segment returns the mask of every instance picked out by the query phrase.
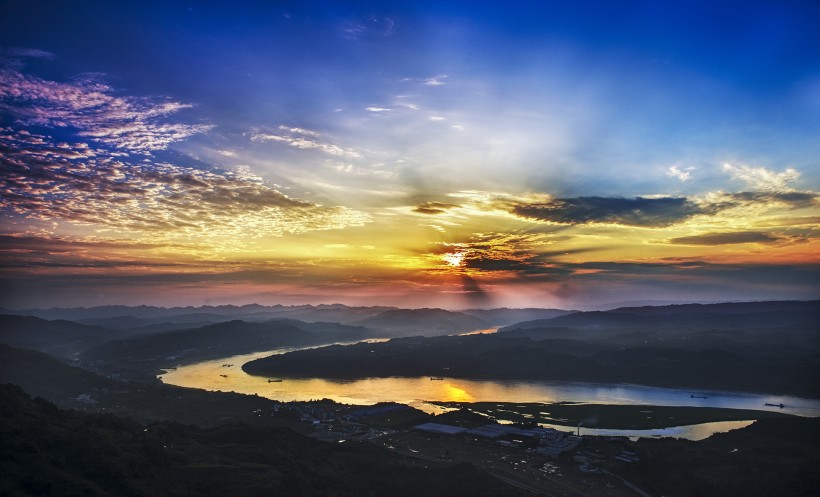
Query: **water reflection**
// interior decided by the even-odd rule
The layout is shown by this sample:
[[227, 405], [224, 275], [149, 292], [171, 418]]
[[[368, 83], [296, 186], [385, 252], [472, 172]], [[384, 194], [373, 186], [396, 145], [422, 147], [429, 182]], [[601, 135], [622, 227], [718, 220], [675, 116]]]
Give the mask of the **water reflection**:
[[[729, 421], [713, 422], [657, 429], [637, 430], [596, 429], [581, 427], [579, 431], [581, 435], [614, 436], [626, 436], [633, 440], [638, 438], [661, 437], [666, 437], [683, 438], [696, 441], [705, 439], [716, 433], [726, 432], [735, 429], [743, 428], [752, 424], [754, 420], [747, 420], [743, 421]], [[540, 426], [554, 428], [558, 430], [568, 431], [568, 427], [560, 425], [546, 424], [541, 423]]]
[[[820, 400], [787, 396], [658, 388], [636, 385], [617, 385], [561, 382], [468, 380], [448, 378], [435, 382], [428, 377], [414, 378], [375, 378], [347, 381], [312, 378], [308, 379], [282, 378], [282, 382], [268, 382], [268, 378], [248, 375], [241, 370], [241, 365], [251, 360], [294, 350], [284, 348], [258, 353], [241, 355], [180, 367], [161, 376], [162, 381], [179, 386], [218, 391], [230, 391], [261, 396], [282, 401], [306, 401], [326, 398], [349, 404], [371, 404], [390, 401], [408, 404], [430, 413], [440, 413], [443, 409], [430, 404], [426, 401], [473, 402], [577, 402], [611, 404], [712, 407], [774, 411], [805, 416], [820, 416]], [[751, 421], [713, 423], [660, 430], [639, 430], [641, 434], [633, 436], [671, 436], [698, 439], [704, 438], [716, 432], [741, 427]], [[600, 430], [602, 434], [628, 435], [624, 430]], [[767, 403], [785, 405], [784, 409], [763, 405]]]
[[[452, 384], [447, 384], [446, 387], [445, 394], [447, 398], [446, 402], [474, 402], [475, 398], [468, 392], [462, 388]], [[427, 400], [434, 400], [436, 399], [427, 398]]]

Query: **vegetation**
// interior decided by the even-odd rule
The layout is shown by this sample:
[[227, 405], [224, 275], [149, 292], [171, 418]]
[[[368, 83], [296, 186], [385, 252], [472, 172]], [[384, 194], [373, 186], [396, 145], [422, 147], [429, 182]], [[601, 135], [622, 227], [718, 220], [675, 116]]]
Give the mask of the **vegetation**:
[[409, 460], [367, 444], [325, 444], [283, 429], [244, 425], [233, 425], [207, 429], [167, 422], [145, 426], [111, 415], [94, 415], [62, 410], [42, 399], [32, 400], [18, 387], [3, 384], [0, 388], [0, 438], [3, 442], [0, 458], [0, 495], [131, 496], [247, 496], [270, 495], [329, 496], [443, 496], [460, 495], [493, 496], [520, 495], [516, 490], [468, 465], [447, 465]]
[[615, 405], [572, 403], [514, 403], [480, 402], [472, 403], [432, 402], [436, 404], [452, 408], [465, 409], [494, 419], [505, 420], [523, 424], [554, 424], [575, 427], [579, 425], [590, 428], [633, 430], [654, 429], [722, 421], [754, 420], [772, 418], [795, 417], [791, 415], [768, 411], [703, 407], [630, 405]]
[[651, 494], [672, 497], [705, 496], [786, 497], [815, 496], [820, 485], [820, 473], [816, 472], [820, 464], [820, 418], [781, 418], [761, 420], [746, 428], [718, 434], [699, 442], [666, 438], [660, 439], [640, 439], [630, 447], [640, 455], [640, 461], [629, 463], [614, 460], [607, 465], [610, 470], [643, 488]]

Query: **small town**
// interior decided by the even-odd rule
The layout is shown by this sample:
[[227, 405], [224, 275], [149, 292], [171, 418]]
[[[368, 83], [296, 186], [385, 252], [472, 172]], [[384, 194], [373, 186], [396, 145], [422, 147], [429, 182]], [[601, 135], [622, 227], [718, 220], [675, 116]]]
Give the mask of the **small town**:
[[278, 411], [293, 411], [313, 437], [331, 443], [372, 443], [421, 462], [450, 463], [470, 463], [506, 482], [535, 494], [555, 496], [646, 496], [651, 495], [611, 471], [622, 465], [638, 462], [641, 456], [633, 450], [627, 437], [584, 436], [581, 428], [563, 430], [538, 426], [528, 427], [499, 423], [463, 410], [449, 412], [435, 417], [448, 422], [417, 422], [430, 416], [404, 404], [389, 403], [366, 407], [341, 405], [326, 400], [302, 403], [281, 403]]

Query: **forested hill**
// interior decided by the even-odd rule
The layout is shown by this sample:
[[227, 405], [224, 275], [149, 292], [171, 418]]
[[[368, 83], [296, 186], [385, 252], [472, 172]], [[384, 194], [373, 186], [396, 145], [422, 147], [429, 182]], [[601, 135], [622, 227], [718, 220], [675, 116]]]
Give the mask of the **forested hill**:
[[401, 497], [470, 495], [475, 496], [519, 496], [519, 491], [468, 465], [450, 465], [413, 461], [366, 444], [326, 444], [285, 429], [242, 425], [225, 426], [207, 429], [167, 422], [145, 426], [111, 415], [96, 415], [61, 410], [41, 399], [32, 400], [17, 386], [0, 384], [0, 437], [3, 455], [0, 459], [0, 495], [79, 495], [93, 497], [117, 497], [128, 496], [177, 497], [191, 495], [206, 497], [277, 495], [310, 497], [383, 495]]

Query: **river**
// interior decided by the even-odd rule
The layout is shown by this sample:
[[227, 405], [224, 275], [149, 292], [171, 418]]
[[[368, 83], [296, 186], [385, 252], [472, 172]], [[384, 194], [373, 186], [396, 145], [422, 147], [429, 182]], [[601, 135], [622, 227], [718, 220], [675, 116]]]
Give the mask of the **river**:
[[[429, 377], [415, 378], [394, 377], [353, 380], [336, 380], [313, 378], [277, 378], [283, 381], [269, 382], [267, 378], [248, 375], [241, 370], [241, 365], [251, 360], [295, 350], [291, 348], [281, 348], [268, 351], [222, 358], [179, 367], [160, 376], [163, 382], [179, 386], [216, 391], [230, 391], [246, 394], [253, 394], [281, 401], [306, 401], [327, 398], [340, 403], [366, 405], [382, 402], [395, 402], [407, 404], [429, 413], [441, 413], [443, 408], [429, 403], [433, 401], [458, 402], [501, 402], [532, 403], [575, 402], [607, 404], [710, 407], [761, 410], [766, 410], [811, 417], [820, 416], [820, 400], [778, 395], [662, 388], [638, 385], [496, 380], [472, 380], [449, 378], [433, 381]], [[585, 434], [621, 435], [633, 437], [648, 436], [670, 436], [695, 440], [706, 438], [712, 434], [750, 425], [752, 420], [708, 423], [651, 430], [605, 430], [581, 429]], [[784, 408], [765, 406], [766, 404], [783, 404]]]

